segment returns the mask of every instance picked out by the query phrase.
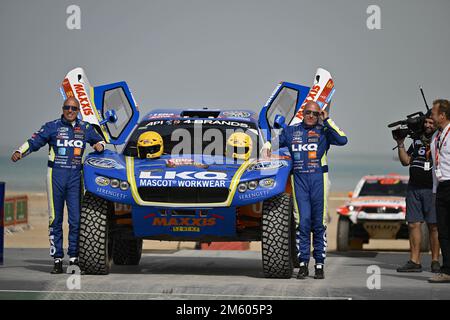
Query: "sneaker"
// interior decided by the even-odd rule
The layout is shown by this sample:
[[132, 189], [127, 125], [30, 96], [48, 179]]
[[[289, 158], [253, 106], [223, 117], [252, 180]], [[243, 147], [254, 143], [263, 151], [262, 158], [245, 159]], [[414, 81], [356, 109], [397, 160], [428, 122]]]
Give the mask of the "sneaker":
[[414, 263], [413, 261], [409, 260], [406, 264], [401, 267], [397, 268], [397, 272], [422, 272], [422, 268], [421, 264]]
[[52, 272], [51, 270], [51, 274], [62, 274], [63, 272], [63, 263], [62, 259], [55, 259], [54, 262], [54, 266]]
[[441, 267], [439, 261], [432, 261], [431, 266], [431, 272], [434, 273], [440, 273]]
[[315, 272], [314, 279], [324, 279], [324, 265], [322, 264], [316, 264], [315, 267]]
[[309, 274], [308, 264], [303, 262], [300, 263], [299, 271], [297, 277], [297, 279], [305, 279]]
[[428, 282], [433, 283], [450, 283], [450, 275], [445, 273], [438, 273], [428, 280]]

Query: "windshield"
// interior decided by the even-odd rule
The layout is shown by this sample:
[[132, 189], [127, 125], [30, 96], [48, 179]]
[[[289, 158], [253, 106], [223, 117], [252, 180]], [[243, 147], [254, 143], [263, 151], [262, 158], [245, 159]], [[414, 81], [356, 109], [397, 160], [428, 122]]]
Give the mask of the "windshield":
[[358, 196], [391, 196], [406, 197], [407, 187], [408, 182], [406, 180], [402, 180], [398, 179], [398, 180], [389, 181], [381, 180], [366, 180]]
[[[164, 154], [181, 155], [195, 154], [210, 155], [214, 156], [219, 155], [224, 155], [231, 158], [233, 152], [246, 153], [248, 152], [251, 158], [256, 158], [260, 145], [258, 133], [256, 125], [250, 122], [246, 122], [216, 119], [191, 119], [159, 120], [143, 120], [132, 134], [124, 150], [124, 155], [135, 157], [137, 156], [137, 142], [140, 135], [145, 132], [152, 131], [159, 133], [163, 140]], [[241, 132], [249, 136], [250, 139], [245, 139], [244, 143], [237, 147], [237, 144], [227, 148], [227, 142], [232, 135], [232, 133]]]

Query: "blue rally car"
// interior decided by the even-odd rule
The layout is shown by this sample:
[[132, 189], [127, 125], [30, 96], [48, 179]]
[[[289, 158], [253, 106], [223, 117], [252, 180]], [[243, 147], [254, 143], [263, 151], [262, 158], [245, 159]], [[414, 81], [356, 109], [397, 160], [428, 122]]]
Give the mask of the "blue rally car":
[[288, 124], [309, 92], [309, 87], [283, 82], [279, 84], [258, 116], [253, 112], [245, 110], [221, 110], [205, 108], [191, 109], [164, 109], [154, 110], [139, 119], [139, 111], [126, 83], [122, 82], [91, 88], [82, 69], [77, 67], [67, 75], [61, 88], [63, 96], [76, 96], [81, 102], [83, 119], [92, 123], [114, 149], [99, 153], [89, 153], [84, 162], [84, 178], [85, 192], [82, 204], [80, 228], [80, 266], [87, 274], [108, 274], [113, 260], [116, 265], [137, 265], [141, 257], [143, 239], [158, 240], [208, 242], [217, 241], [262, 241], [262, 264], [265, 277], [287, 278], [291, 276], [296, 259], [295, 230], [298, 220], [293, 211], [290, 180], [291, 160], [287, 149], [274, 150], [271, 159], [259, 158], [260, 148], [283, 123], [283, 117]]

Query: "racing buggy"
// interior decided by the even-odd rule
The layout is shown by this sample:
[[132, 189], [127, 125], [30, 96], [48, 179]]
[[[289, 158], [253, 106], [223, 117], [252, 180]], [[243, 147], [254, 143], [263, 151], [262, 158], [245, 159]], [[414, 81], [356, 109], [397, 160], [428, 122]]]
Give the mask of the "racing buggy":
[[[108, 274], [112, 265], [138, 265], [141, 258], [143, 240], [191, 241], [202, 242], [262, 241], [262, 265], [264, 277], [290, 278], [296, 261], [295, 230], [298, 221], [293, 212], [290, 181], [291, 159], [287, 149], [274, 150], [270, 159], [262, 159], [257, 156], [263, 143], [270, 139], [276, 128], [293, 119], [309, 91], [309, 87], [283, 82], [279, 84], [258, 116], [252, 111], [240, 110], [219, 110], [206, 108], [190, 109], [168, 109], [154, 110], [139, 119], [139, 110], [125, 81], [92, 88], [82, 68], [76, 68], [67, 74], [62, 84], [61, 91], [64, 97], [73, 96], [80, 100], [82, 118], [95, 126], [108, 144], [114, 146], [115, 150], [106, 150], [102, 153], [89, 153], [84, 162], [84, 182], [85, 192], [82, 203], [80, 227], [79, 254], [80, 267], [86, 274]], [[116, 146], [122, 146], [120, 153]]]
[[[339, 217], [338, 223], [337, 246], [337, 251], [346, 251], [352, 249], [362, 249], [364, 243], [369, 243], [369, 239], [408, 239], [408, 227], [405, 219], [406, 209], [405, 197], [407, 192], [408, 176], [402, 176], [395, 174], [390, 174], [386, 175], [372, 175], [364, 176], [357, 184], [354, 191], [349, 193], [350, 198], [345, 205], [337, 209]], [[429, 251], [430, 246], [429, 242], [428, 229], [426, 223], [422, 223], [422, 234], [421, 251], [425, 252]]]

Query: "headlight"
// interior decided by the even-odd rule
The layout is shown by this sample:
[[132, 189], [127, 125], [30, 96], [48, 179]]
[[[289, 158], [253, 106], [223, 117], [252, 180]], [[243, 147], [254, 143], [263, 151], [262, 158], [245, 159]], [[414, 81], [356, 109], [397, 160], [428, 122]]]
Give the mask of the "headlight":
[[349, 211], [354, 211], [355, 207], [354, 209], [354, 206], [350, 206], [348, 207]]
[[259, 183], [260, 187], [267, 188], [272, 188], [275, 184], [275, 180], [272, 178], [265, 178], [267, 179], [263, 179], [259, 181]]
[[120, 188], [123, 192], [124, 191], [128, 190], [129, 186], [129, 183], [126, 181], [121, 181], [120, 184]]
[[253, 190], [257, 188], [258, 184], [258, 182], [256, 181], [250, 181], [248, 184], [248, 189]]
[[112, 179], [110, 183], [111, 187], [114, 188], [118, 188], [120, 185], [120, 183], [118, 179]]
[[238, 191], [242, 193], [245, 193], [243, 192], [247, 191], [247, 184], [245, 183], [240, 183], [238, 186]]

